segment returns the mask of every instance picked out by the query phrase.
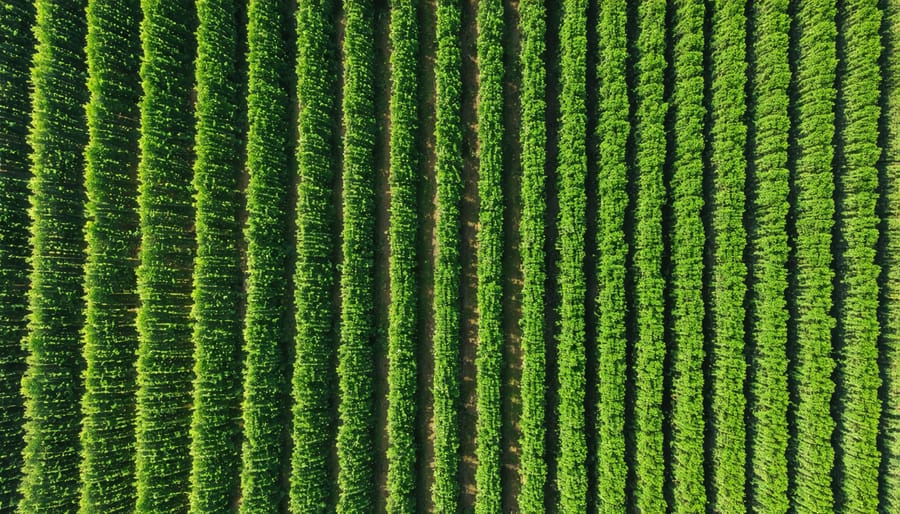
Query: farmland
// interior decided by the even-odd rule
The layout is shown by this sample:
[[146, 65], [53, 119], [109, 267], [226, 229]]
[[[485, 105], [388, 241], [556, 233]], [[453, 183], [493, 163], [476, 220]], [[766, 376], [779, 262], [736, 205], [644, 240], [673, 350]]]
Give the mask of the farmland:
[[898, 512], [900, 497], [900, 0], [708, 0], [8, 0], [0, 6], [0, 481], [0, 512], [38, 513], [599, 512]]

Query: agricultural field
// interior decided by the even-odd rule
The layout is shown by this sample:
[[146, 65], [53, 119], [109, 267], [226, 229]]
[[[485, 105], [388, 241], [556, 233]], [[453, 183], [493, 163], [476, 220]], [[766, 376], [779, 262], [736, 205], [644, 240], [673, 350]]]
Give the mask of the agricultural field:
[[900, 0], [2, 0], [0, 21], [0, 513], [457, 513], [899, 513], [900, 509]]

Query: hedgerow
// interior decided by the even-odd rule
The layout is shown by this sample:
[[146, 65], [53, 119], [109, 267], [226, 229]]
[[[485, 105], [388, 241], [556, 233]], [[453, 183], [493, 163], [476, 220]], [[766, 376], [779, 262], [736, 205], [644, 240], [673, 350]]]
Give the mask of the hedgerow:
[[884, 3], [883, 21], [881, 34], [884, 45], [882, 64], [882, 133], [883, 151], [880, 164], [881, 186], [881, 201], [879, 212], [882, 216], [880, 254], [882, 270], [880, 318], [881, 324], [881, 336], [878, 344], [881, 350], [883, 383], [880, 434], [880, 445], [883, 450], [879, 480], [880, 512], [892, 512], [900, 510], [900, 404], [894, 400], [900, 396], [900, 96], [898, 86], [900, 77], [900, 2], [890, 1]]
[[290, 189], [293, 185], [291, 147], [291, 85], [293, 70], [288, 51], [289, 25], [286, 1], [251, 0], [248, 5], [247, 54], [248, 82], [247, 109], [247, 171], [249, 176], [246, 191], [247, 292], [243, 334], [245, 349], [243, 396], [243, 433], [240, 510], [244, 513], [280, 512], [286, 496], [283, 490], [287, 461], [285, 454], [289, 415], [288, 362], [288, 322], [293, 322], [290, 312]]
[[433, 341], [434, 363], [433, 389], [434, 443], [434, 484], [431, 492], [435, 512], [456, 512], [459, 490], [457, 478], [459, 462], [459, 438], [458, 415], [460, 388], [460, 204], [462, 196], [461, 170], [462, 166], [461, 91], [460, 8], [458, 0], [438, 0], [436, 22], [437, 52], [435, 66], [436, 83], [435, 114], [435, 168], [437, 191], [436, 206], [434, 284], [434, 326]]
[[389, 273], [391, 302], [389, 307], [388, 346], [388, 395], [387, 430], [389, 445], [387, 451], [387, 511], [392, 512], [411, 513], [416, 511], [417, 395], [417, 269], [418, 189], [419, 159], [417, 147], [419, 134], [418, 127], [418, 9], [416, 0], [397, 0], [392, 3], [390, 37], [391, 45], [390, 150], [390, 216], [389, 239], [390, 250]]
[[26, 333], [29, 239], [28, 195], [29, 153], [27, 136], [31, 105], [28, 86], [30, 65], [34, 47], [34, 35], [31, 29], [35, 15], [33, 2], [12, 0], [4, 5], [5, 12], [0, 17], [0, 131], [4, 135], [0, 140], [0, 160], [4, 169], [0, 173], [0, 411], [5, 412], [0, 421], [0, 511], [11, 511], [18, 502], [22, 462], [24, 401], [21, 392], [21, 381], [25, 366], [25, 352], [21, 342]]
[[759, 512], [787, 512], [788, 467], [786, 454], [788, 443], [788, 364], [786, 347], [788, 314], [785, 293], [787, 289], [788, 239], [786, 228], [789, 187], [787, 164], [790, 121], [788, 117], [788, 88], [790, 81], [790, 69], [788, 60], [790, 19], [788, 12], [789, 0], [768, 0], [755, 3], [753, 10], [750, 116], [753, 136], [749, 153], [753, 169], [750, 237], [751, 253], [751, 313], [750, 338], [753, 347], [748, 404], [751, 419], [751, 438], [747, 449], [751, 472], [748, 503]]
[[332, 414], [334, 390], [334, 348], [337, 343], [335, 328], [337, 317], [332, 304], [336, 275], [333, 257], [336, 246], [335, 231], [336, 227], [333, 189], [337, 102], [334, 94], [337, 52], [334, 47], [333, 3], [329, 0], [302, 2], [297, 9], [297, 94], [299, 106], [299, 143], [297, 149], [299, 180], [297, 207], [297, 259], [294, 279], [296, 328], [293, 379], [293, 444], [290, 499], [293, 512], [322, 512], [333, 508], [332, 489], [333, 477], [328, 468], [329, 451], [334, 443], [334, 420]]
[[598, 31], [599, 51], [597, 75], [599, 79], [599, 116], [597, 126], [598, 156], [597, 285], [598, 393], [597, 422], [597, 506], [599, 513], [620, 513], [626, 510], [625, 490], [628, 472], [625, 460], [625, 441], [626, 335], [626, 319], [627, 307], [625, 294], [627, 246], [624, 223], [628, 202], [626, 149], [630, 132], [628, 87], [626, 82], [627, 40], [627, 0], [607, 0], [600, 2]]
[[711, 209], [712, 230], [711, 237], [713, 265], [710, 292], [711, 380], [711, 462], [712, 484], [710, 501], [714, 510], [725, 512], [739, 511], [744, 508], [746, 440], [744, 419], [746, 402], [744, 391], [746, 368], [744, 353], [744, 301], [746, 294], [746, 266], [743, 260], [747, 237], [744, 226], [746, 167], [745, 151], [747, 130], [744, 120], [746, 109], [746, 25], [745, 6], [736, 2], [714, 1], [711, 6], [712, 23], [710, 45], [711, 104], [710, 109], [710, 168], [714, 190]]
[[789, 337], [796, 355], [788, 372], [790, 389], [794, 392], [791, 399], [792, 439], [789, 446], [791, 509], [812, 512], [830, 511], [833, 507], [831, 481], [834, 456], [831, 440], [835, 425], [831, 415], [831, 398], [834, 392], [831, 334], [835, 324], [832, 315], [832, 230], [834, 214], [834, 177], [832, 173], [834, 124], [836, 49], [835, 3], [813, 0], [799, 4], [794, 20], [794, 45], [797, 51], [793, 69], [796, 97], [792, 108], [795, 126], [792, 145], [795, 149], [789, 167], [792, 173], [793, 223], [792, 245]]
[[193, 101], [196, 13], [194, 3], [186, 0], [142, 0], [143, 18], [141, 33], [143, 57], [140, 73], [143, 84], [139, 170], [140, 190], [139, 199], [141, 238], [138, 289], [141, 302], [137, 320], [139, 331], [136, 464], [138, 511], [179, 512], [188, 509], [190, 468], [190, 435], [193, 371], [193, 354], [191, 314], [192, 269], [195, 250], [192, 174], [194, 131]]
[[664, 97], [666, 0], [642, 0], [637, 7], [638, 32], [635, 48], [637, 61], [633, 72], [636, 78], [634, 128], [636, 189], [635, 222], [632, 248], [634, 300], [633, 310], [636, 323], [633, 363], [635, 391], [633, 413], [630, 429], [633, 433], [635, 448], [634, 491], [635, 507], [642, 512], [662, 512], [667, 509], [663, 495], [664, 463], [662, 424], [663, 366], [665, 354], [663, 310], [664, 281], [662, 274], [663, 241], [662, 236], [662, 208], [665, 203], [665, 188], [663, 182], [663, 167], [666, 157], [665, 122], [667, 107]]
[[546, 134], [546, 110], [545, 91], [546, 85], [545, 58], [546, 8], [542, 0], [521, 0], [519, 7], [521, 82], [520, 96], [521, 112], [520, 138], [522, 175], [521, 189], [520, 248], [522, 263], [521, 317], [520, 321], [522, 354], [520, 440], [521, 453], [520, 466], [521, 488], [518, 497], [518, 507], [524, 513], [534, 514], [545, 512], [544, 490], [547, 479], [547, 466], [545, 460], [545, 443], [546, 345], [544, 328], [545, 268], [545, 235], [544, 220], [546, 208], [545, 194]]
[[28, 142], [31, 147], [30, 217], [31, 221], [31, 265], [28, 333], [24, 341], [28, 368], [22, 380], [22, 391], [25, 397], [24, 456], [19, 513], [76, 512], [79, 502], [79, 462], [83, 357], [80, 342], [83, 323], [84, 209], [84, 150], [88, 135], [84, 106], [87, 101], [85, 45], [86, 34], [85, 1], [39, 0], [35, 2], [36, 14], [35, 34], [37, 43], [31, 74], [32, 94], [32, 119]]
[[194, 267], [193, 309], [194, 379], [191, 449], [192, 458], [190, 507], [192, 512], [225, 512], [232, 509], [239, 492], [241, 430], [239, 423], [241, 414], [242, 302], [243, 275], [239, 248], [241, 200], [238, 183], [243, 160], [241, 86], [237, 24], [237, 5], [231, 0], [199, 0], [196, 5], [198, 18], [196, 74], [197, 86], [197, 131], [195, 144], [194, 185], [196, 192], [196, 219], [197, 251]]
[[671, 427], [670, 450], [670, 469], [675, 511], [700, 513], [706, 510], [706, 493], [704, 479], [704, 400], [703, 393], [704, 331], [703, 274], [705, 235], [702, 213], [704, 205], [703, 174], [704, 128], [704, 30], [705, 6], [701, 1], [685, 0], [675, 2], [672, 31], [674, 35], [674, 86], [670, 106], [673, 111], [673, 169], [668, 187], [672, 216], [672, 225], [669, 244], [671, 268], [667, 294], [671, 303], [672, 347], [672, 383], [670, 420]]
[[476, 406], [477, 414], [476, 439], [476, 512], [488, 513], [501, 511], [501, 433], [502, 429], [501, 406], [501, 393], [503, 354], [502, 300], [503, 250], [503, 89], [504, 71], [503, 58], [504, 6], [501, 0], [484, 0], [477, 4], [477, 53], [479, 77], [477, 116], [478, 120], [479, 174], [478, 186], [479, 202], [479, 228], [477, 236], [477, 267], [478, 339], [476, 361]]
[[346, 30], [343, 42], [344, 89], [343, 100], [343, 231], [341, 277], [341, 321], [338, 370], [340, 396], [339, 409], [340, 422], [337, 435], [339, 500], [337, 506], [338, 512], [365, 512], [374, 509], [375, 476], [374, 447], [374, 391], [375, 387], [373, 311], [374, 293], [374, 158], [375, 126], [372, 64], [374, 60], [373, 4], [371, 0], [352, 0], [344, 2]]
[[587, 2], [583, 0], [567, 0], [562, 5], [562, 18], [560, 32], [560, 118], [558, 168], [559, 206], [558, 223], [560, 318], [557, 348], [558, 358], [559, 402], [558, 406], [559, 446], [557, 485], [559, 492], [559, 508], [561, 512], [585, 512], [587, 488], [586, 462], [587, 456], [585, 429], [585, 298], [586, 290], [584, 269], [585, 259], [586, 190], [585, 185], [587, 170], [586, 143], [586, 91], [585, 87], [587, 40]]
[[878, 193], [878, 173], [875, 166], [879, 158], [880, 72], [881, 39], [879, 33], [882, 14], [877, 0], [846, 0], [839, 3], [841, 78], [838, 104], [840, 109], [837, 181], [841, 200], [838, 212], [838, 229], [842, 253], [838, 263], [839, 293], [838, 353], [841, 380], [838, 466], [841, 478], [837, 509], [847, 512], [875, 512], [878, 507], [878, 483], [880, 455], [877, 443], [880, 405], [878, 395], [881, 384], [878, 362], [878, 282], [879, 268], [875, 261], [879, 222], [876, 212]]
[[87, 8], [87, 58], [90, 99], [87, 109], [89, 140], [85, 154], [86, 218], [87, 259], [85, 269], [86, 310], [84, 349], [86, 363], [83, 411], [81, 479], [81, 512], [128, 512], [134, 508], [135, 396], [136, 392], [135, 359], [138, 343], [135, 313], [138, 303], [136, 291], [136, 260], [139, 230], [137, 169], [139, 130], [140, 4], [138, 0], [89, 0]]

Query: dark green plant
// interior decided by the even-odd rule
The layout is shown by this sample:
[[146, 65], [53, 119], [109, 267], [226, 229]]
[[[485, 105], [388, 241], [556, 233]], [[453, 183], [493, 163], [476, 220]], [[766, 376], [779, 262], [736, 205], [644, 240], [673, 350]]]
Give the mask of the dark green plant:
[[135, 312], [138, 306], [136, 287], [136, 261], [139, 233], [137, 166], [138, 162], [140, 79], [140, 2], [136, 0], [89, 0], [87, 8], [87, 58], [90, 99], [87, 109], [89, 140], [86, 152], [86, 216], [87, 260], [85, 268], [86, 309], [84, 354], [86, 359], [85, 388], [82, 404], [83, 413], [81, 479], [81, 512], [130, 512], [135, 506], [135, 409], [136, 393], [135, 358], [138, 342]]
[[79, 471], [83, 358], [81, 344], [84, 310], [84, 149], [89, 137], [84, 106], [87, 100], [85, 44], [87, 28], [85, 13], [86, 2], [82, 0], [39, 0], [35, 3], [37, 19], [34, 29], [37, 44], [31, 72], [32, 98], [31, 130], [28, 140], [31, 146], [30, 214], [31, 218], [31, 266], [28, 333], [24, 341], [28, 367], [22, 381], [25, 405], [23, 478], [21, 484], [22, 498], [17, 510], [24, 513], [73, 512], [78, 510], [80, 487]]

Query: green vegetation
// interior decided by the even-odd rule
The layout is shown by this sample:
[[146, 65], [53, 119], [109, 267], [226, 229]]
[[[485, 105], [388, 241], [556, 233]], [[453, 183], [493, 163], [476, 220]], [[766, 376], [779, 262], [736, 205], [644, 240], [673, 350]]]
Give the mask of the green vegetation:
[[86, 297], [84, 351], [86, 362], [83, 412], [81, 480], [81, 512], [127, 512], [133, 509], [136, 498], [134, 454], [135, 448], [135, 396], [136, 392], [135, 359], [138, 343], [135, 312], [138, 306], [136, 290], [136, 261], [139, 230], [137, 175], [139, 128], [140, 4], [137, 0], [90, 0], [87, 7], [87, 56], [90, 99], [87, 109], [89, 140], [85, 154], [86, 220], [87, 258], [84, 274]]
[[791, 162], [794, 230], [792, 236], [792, 281], [789, 299], [791, 318], [789, 330], [793, 355], [789, 376], [792, 395], [790, 459], [791, 471], [789, 490], [792, 510], [800, 512], [824, 512], [832, 510], [831, 470], [835, 461], [831, 441], [835, 426], [830, 408], [834, 388], [831, 334], [835, 322], [831, 314], [832, 304], [831, 233], [834, 215], [834, 177], [832, 173], [834, 124], [836, 46], [835, 5], [831, 2], [812, 0], [800, 3], [795, 16], [795, 46], [798, 52], [793, 70], [796, 96], [793, 112], [795, 154]]
[[436, 19], [437, 52], [436, 59], [435, 138], [437, 195], [435, 238], [436, 252], [434, 268], [434, 332], [433, 336], [434, 370], [433, 384], [434, 480], [432, 499], [435, 512], [456, 512], [459, 494], [457, 479], [459, 460], [459, 437], [458, 416], [460, 389], [460, 220], [462, 149], [462, 135], [460, 115], [461, 93], [460, 9], [458, 0], [438, 0]]
[[332, 411], [334, 380], [334, 356], [336, 315], [332, 300], [337, 276], [333, 258], [336, 247], [335, 232], [336, 225], [333, 187], [337, 103], [334, 95], [337, 53], [334, 47], [333, 5], [329, 0], [300, 3], [297, 12], [297, 95], [299, 106], [299, 143], [297, 149], [299, 180], [297, 206], [297, 259], [294, 280], [296, 334], [293, 379], [293, 446], [290, 488], [290, 501], [293, 512], [323, 512], [331, 509], [333, 477], [328, 468], [329, 452], [334, 443], [334, 418]]
[[519, 28], [521, 35], [520, 61], [521, 65], [521, 122], [520, 135], [522, 176], [521, 191], [522, 214], [519, 224], [523, 280], [521, 298], [522, 312], [520, 320], [522, 353], [521, 402], [520, 474], [522, 483], [517, 505], [523, 513], [534, 514], [545, 512], [544, 490], [547, 480], [547, 465], [545, 459], [545, 427], [546, 369], [545, 312], [544, 304], [546, 275], [545, 266], [545, 172], [547, 135], [545, 118], [546, 112], [545, 90], [546, 86], [545, 58], [546, 10], [541, 0], [523, 0], [520, 4]]
[[788, 315], [785, 294], [787, 289], [788, 237], [786, 230], [789, 187], [787, 163], [790, 122], [788, 115], [788, 90], [790, 79], [788, 56], [789, 30], [788, 0], [768, 0], [756, 4], [753, 10], [753, 37], [750, 52], [752, 90], [749, 105], [752, 123], [750, 153], [753, 173], [750, 185], [755, 192], [752, 196], [750, 233], [751, 259], [751, 337], [753, 348], [748, 406], [751, 417], [751, 439], [747, 449], [751, 471], [750, 504], [758, 512], [787, 512], [788, 465], [787, 461], [788, 433], [788, 364], [786, 348]]
[[701, 1], [686, 0], [676, 2], [674, 16], [674, 87], [670, 108], [674, 110], [673, 143], [673, 170], [668, 188], [673, 217], [670, 244], [671, 275], [667, 293], [671, 304], [672, 330], [672, 384], [670, 421], [672, 434], [670, 439], [671, 473], [675, 512], [705, 513], [707, 499], [704, 481], [704, 339], [703, 265], [705, 242], [704, 224], [701, 216], [704, 206], [703, 184], [704, 120], [706, 113], [704, 102], [704, 28], [705, 6]]
[[288, 348], [290, 344], [287, 326], [292, 321], [290, 313], [290, 246], [289, 214], [290, 190], [293, 186], [291, 148], [291, 86], [293, 67], [289, 61], [288, 34], [289, 23], [285, 1], [250, 0], [248, 7], [247, 169], [249, 178], [246, 190], [247, 293], [243, 335], [245, 353], [243, 415], [244, 444], [242, 449], [241, 492], [241, 512], [248, 514], [281, 512], [286, 496], [284, 492], [285, 476], [288, 465], [285, 448], [289, 430]]
[[4, 414], [0, 420], [0, 512], [13, 511], [18, 501], [22, 462], [24, 401], [21, 391], [21, 381], [25, 366], [25, 352], [21, 342], [26, 333], [28, 292], [29, 221], [28, 210], [29, 142], [27, 138], [31, 107], [28, 84], [34, 38], [31, 29], [34, 19], [33, 2], [13, 0], [6, 3], [0, 13], [0, 134], [0, 207], [0, 409]]
[[626, 64], [628, 53], [626, 34], [627, 16], [627, 0], [605, 0], [600, 3], [598, 34], [599, 46], [598, 76], [599, 80], [599, 116], [597, 130], [599, 167], [598, 178], [598, 194], [599, 200], [597, 238], [598, 295], [597, 300], [598, 375], [597, 440], [597, 511], [611, 514], [626, 511], [625, 491], [628, 471], [625, 460], [625, 408], [627, 356], [626, 323], [627, 304], [625, 295], [627, 244], [625, 236], [625, 215], [628, 204], [626, 149], [631, 129], [628, 117], [630, 109], [626, 79]]
[[637, 7], [639, 22], [635, 51], [637, 55], [634, 72], [636, 81], [635, 95], [636, 101], [634, 130], [636, 185], [637, 189], [632, 256], [634, 271], [634, 303], [632, 307], [636, 322], [636, 336], [633, 361], [635, 392], [633, 415], [629, 429], [633, 432], [635, 448], [634, 491], [635, 507], [642, 512], [662, 512], [667, 509], [663, 494], [664, 472], [663, 437], [662, 429], [663, 369], [665, 346], [663, 338], [664, 282], [662, 274], [662, 208], [665, 202], [665, 190], [663, 182], [663, 167], [666, 157], [665, 122], [667, 107], [663, 97], [666, 4], [665, 0], [642, 0]]
[[501, 473], [502, 441], [501, 394], [503, 359], [503, 285], [503, 219], [504, 215], [503, 186], [503, 87], [504, 73], [503, 56], [504, 8], [502, 0], [484, 0], [477, 4], [477, 52], [479, 75], [478, 102], [479, 192], [479, 227], [477, 239], [477, 276], [478, 330], [476, 391], [477, 405], [476, 457], [478, 464], [476, 471], [476, 512], [487, 513], [501, 512]]
[[138, 289], [141, 302], [137, 320], [139, 332], [137, 414], [137, 511], [180, 512], [188, 508], [190, 466], [190, 433], [193, 377], [193, 354], [191, 314], [192, 273], [195, 243], [192, 175], [194, 124], [192, 91], [194, 86], [195, 9], [192, 1], [142, 0], [143, 18], [141, 33], [143, 57], [140, 73], [143, 83], [143, 97], [141, 103], [141, 159], [139, 167], [140, 192], [139, 197], [141, 238]]
[[365, 512], [374, 509], [375, 474], [374, 463], [374, 398], [375, 380], [374, 357], [374, 159], [375, 125], [372, 63], [374, 59], [373, 29], [373, 5], [371, 0], [350, 0], [343, 4], [347, 30], [344, 37], [343, 152], [343, 231], [341, 280], [340, 284], [342, 304], [338, 371], [340, 395], [339, 410], [340, 422], [337, 435], [340, 497], [337, 506], [338, 512]]
[[712, 420], [711, 445], [712, 494], [709, 500], [714, 511], [735, 512], [744, 508], [745, 486], [746, 438], [744, 426], [745, 407], [744, 384], [746, 373], [744, 350], [744, 335], [746, 283], [746, 266], [743, 259], [747, 239], [744, 227], [746, 164], [745, 152], [747, 131], [744, 119], [746, 111], [746, 25], [745, 6], [739, 3], [719, 0], [712, 2], [711, 57], [710, 151], [709, 156], [714, 190], [711, 209], [712, 227], [711, 239], [713, 259], [709, 304], [710, 308]]
[[418, 9], [416, 0], [397, 0], [392, 3], [390, 40], [392, 45], [390, 114], [392, 122], [390, 134], [390, 225], [389, 232], [390, 258], [389, 265], [391, 302], [389, 309], [388, 346], [388, 397], [387, 430], [388, 434], [387, 511], [411, 514], [416, 511], [416, 474], [417, 450], [416, 423], [419, 418], [416, 411], [417, 381], [417, 304], [418, 286], [416, 278], [418, 254], [417, 250], [419, 158], [417, 146], [418, 131], [418, 86], [417, 67], [419, 55], [418, 28]]
[[241, 428], [239, 424], [241, 415], [242, 301], [242, 274], [239, 244], [241, 231], [240, 215], [241, 201], [238, 182], [243, 159], [242, 128], [243, 108], [240, 95], [243, 91], [238, 59], [237, 6], [232, 0], [198, 0], [197, 5], [198, 16], [196, 73], [197, 83], [197, 130], [195, 146], [194, 185], [196, 192], [196, 217], [197, 251], [194, 267], [193, 306], [195, 375], [191, 435], [191, 511], [214, 513], [232, 511], [239, 494]]
[[19, 513], [77, 512], [79, 501], [79, 462], [83, 357], [80, 342], [83, 323], [84, 209], [84, 150], [88, 137], [84, 106], [87, 101], [85, 44], [87, 29], [84, 0], [40, 0], [35, 3], [37, 19], [34, 32], [37, 43], [31, 74], [32, 94], [32, 117], [29, 138], [33, 176], [30, 183], [31, 263], [28, 334], [24, 342], [28, 368], [22, 380], [22, 390], [25, 397], [24, 456]]
[[838, 340], [840, 389], [838, 470], [842, 475], [836, 508], [843, 512], [876, 512], [878, 505], [878, 475], [881, 457], [877, 445], [880, 404], [878, 393], [881, 386], [878, 363], [878, 282], [879, 268], [875, 261], [879, 222], [876, 212], [878, 193], [878, 173], [875, 167], [880, 155], [878, 124], [879, 119], [881, 42], [879, 34], [882, 14], [877, 1], [849, 0], [839, 2], [839, 53], [841, 61], [838, 129], [839, 133], [837, 182], [839, 192], [838, 227], [842, 254], [838, 260], [839, 300]]

